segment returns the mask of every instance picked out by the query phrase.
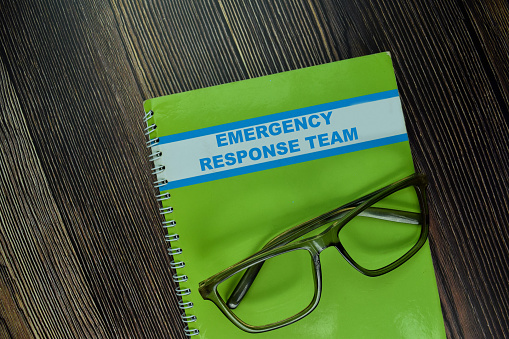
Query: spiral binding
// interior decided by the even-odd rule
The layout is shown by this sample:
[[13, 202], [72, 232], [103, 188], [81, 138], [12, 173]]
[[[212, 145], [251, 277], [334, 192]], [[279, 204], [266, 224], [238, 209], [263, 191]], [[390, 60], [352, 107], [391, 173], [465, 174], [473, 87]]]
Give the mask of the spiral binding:
[[[190, 329], [188, 324], [197, 321], [197, 316], [186, 314], [186, 310], [192, 309], [194, 305], [191, 301], [186, 302], [182, 298], [191, 294], [191, 289], [178, 287], [175, 291], [177, 296], [181, 298], [178, 303], [179, 308], [184, 311], [180, 316], [185, 325], [184, 331], [187, 336], [194, 336], [200, 333], [198, 329]], [[157, 124], [148, 125], [148, 120], [154, 116], [154, 112], [151, 110], [144, 115], [143, 121], [147, 123], [147, 127], [144, 131], [145, 135], [149, 135], [157, 129]], [[188, 281], [188, 276], [183, 274], [174, 274], [172, 278], [176, 284], [182, 283]], [[184, 251], [180, 248], [172, 245], [168, 250], [168, 254], [173, 257], [179, 255]], [[181, 237], [176, 233], [165, 235], [165, 241], [174, 244]], [[185, 262], [172, 260], [170, 266], [172, 270], [180, 269], [185, 267]], [[162, 152], [156, 149], [149, 157], [149, 162], [154, 162], [162, 157]], [[176, 220], [165, 220], [162, 224], [163, 228], [169, 229], [176, 226]], [[158, 212], [164, 216], [173, 213], [173, 207], [161, 207]], [[165, 166], [159, 165], [152, 168], [152, 174], [159, 175], [165, 171]], [[155, 188], [165, 186], [169, 180], [158, 178], [153, 184]], [[162, 202], [171, 198], [171, 195], [168, 193], [156, 195], [156, 200]], [[153, 138], [146, 142], [147, 147], [151, 148], [159, 144], [159, 138]]]

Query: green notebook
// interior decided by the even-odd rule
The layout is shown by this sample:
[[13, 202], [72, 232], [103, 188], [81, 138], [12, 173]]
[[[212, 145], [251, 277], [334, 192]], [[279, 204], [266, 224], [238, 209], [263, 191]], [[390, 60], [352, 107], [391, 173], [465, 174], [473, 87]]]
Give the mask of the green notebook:
[[[334, 246], [320, 252], [322, 286], [319, 303], [313, 311], [303, 318], [284, 327], [257, 334], [245, 332], [228, 319], [212, 301], [203, 299], [198, 290], [199, 283], [261, 250], [268, 241], [284, 231], [413, 174], [414, 169], [396, 82], [389, 53], [381, 53], [147, 100], [144, 104], [151, 155], [163, 214], [173, 257], [172, 267], [186, 327], [186, 334], [206, 338], [446, 338], [428, 242], [403, 265], [379, 277], [364, 276], [350, 264]], [[237, 308], [230, 311], [247, 324], [259, 326], [282, 321], [305, 308], [314, 298], [314, 262], [307, 253], [294, 251], [265, 264]], [[357, 216], [360, 225], [339, 232], [339, 238], [354, 259], [369, 265], [385, 265], [393, 253], [404, 254], [416, 226], [378, 226], [376, 218]], [[392, 208], [399, 205], [418, 213], [419, 202], [414, 193], [405, 191], [387, 198]], [[219, 285], [218, 292], [226, 305], [241, 272]], [[300, 237], [306, 239], [327, 230], [328, 224]]]

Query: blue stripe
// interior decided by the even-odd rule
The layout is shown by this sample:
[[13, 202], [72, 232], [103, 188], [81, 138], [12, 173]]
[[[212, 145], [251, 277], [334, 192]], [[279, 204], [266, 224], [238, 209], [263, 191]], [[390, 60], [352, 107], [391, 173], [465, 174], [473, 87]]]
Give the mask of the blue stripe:
[[252, 165], [199, 176], [173, 181], [164, 186], [159, 188], [162, 191], [183, 187], [226, 178], [265, 170], [309, 161], [333, 156], [387, 145], [401, 142], [408, 141], [408, 137], [406, 133], [397, 135], [359, 143], [316, 152], [301, 155]]
[[391, 98], [399, 96], [397, 89], [382, 92], [356, 97], [302, 108], [268, 115], [229, 123], [176, 134], [159, 137], [159, 145], [182, 140], [190, 139], [202, 136], [209, 135], [256, 125], [268, 123], [275, 121], [293, 118], [314, 113], [370, 102]]

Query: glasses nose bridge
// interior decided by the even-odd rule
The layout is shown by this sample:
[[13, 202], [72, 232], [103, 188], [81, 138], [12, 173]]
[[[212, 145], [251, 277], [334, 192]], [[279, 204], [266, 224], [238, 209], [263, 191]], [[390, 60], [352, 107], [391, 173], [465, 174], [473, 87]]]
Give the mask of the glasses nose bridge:
[[[317, 248], [317, 256], [319, 259], [321, 252], [330, 247], [337, 249], [340, 255], [349, 262], [350, 262], [348, 258], [344, 255], [345, 250], [343, 246], [339, 240], [339, 238], [337, 234], [331, 234], [326, 237], [325, 236], [320, 239], [321, 241], [319, 248]], [[319, 260], [318, 258], [318, 262], [320, 262]]]
[[331, 247], [335, 247], [337, 250], [341, 252], [342, 246], [339, 240], [339, 238], [337, 234], [334, 230], [334, 228], [328, 232], [315, 241], [315, 246], [317, 249], [319, 254], [324, 250], [327, 248]]

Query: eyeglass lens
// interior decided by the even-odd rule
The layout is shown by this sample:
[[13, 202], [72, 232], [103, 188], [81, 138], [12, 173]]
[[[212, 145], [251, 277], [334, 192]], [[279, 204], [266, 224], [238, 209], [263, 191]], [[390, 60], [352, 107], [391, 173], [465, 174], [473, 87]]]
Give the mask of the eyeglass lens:
[[339, 231], [339, 239], [345, 249], [354, 261], [365, 269], [376, 270], [384, 267], [396, 261], [416, 245], [419, 239], [422, 227], [420, 221], [420, 210], [418, 198], [414, 187], [408, 187], [394, 193], [371, 206], [363, 213], [356, 216]]
[[[315, 289], [314, 282], [315, 270], [311, 255], [307, 250], [296, 250], [273, 257], [265, 261], [249, 290], [237, 307], [231, 311], [243, 321], [253, 326], [261, 326], [281, 321], [302, 312], [312, 301]], [[219, 294], [225, 303], [245, 272], [244, 269], [217, 286]]]

